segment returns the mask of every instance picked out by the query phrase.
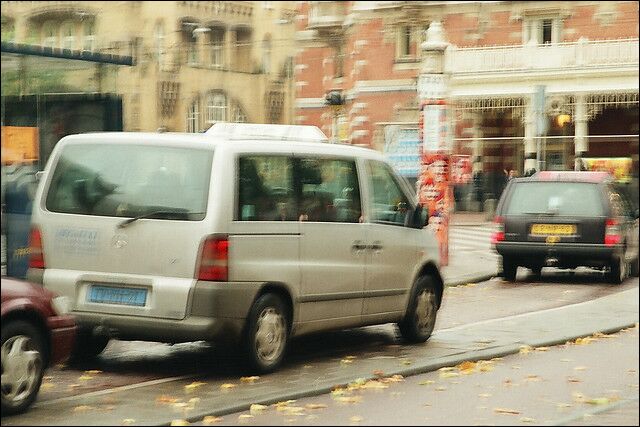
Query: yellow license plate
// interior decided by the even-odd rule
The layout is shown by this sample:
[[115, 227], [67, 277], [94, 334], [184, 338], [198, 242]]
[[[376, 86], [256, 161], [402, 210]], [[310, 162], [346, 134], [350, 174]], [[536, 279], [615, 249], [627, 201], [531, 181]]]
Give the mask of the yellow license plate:
[[531, 228], [531, 235], [571, 235], [576, 234], [576, 225], [570, 224], [533, 224]]

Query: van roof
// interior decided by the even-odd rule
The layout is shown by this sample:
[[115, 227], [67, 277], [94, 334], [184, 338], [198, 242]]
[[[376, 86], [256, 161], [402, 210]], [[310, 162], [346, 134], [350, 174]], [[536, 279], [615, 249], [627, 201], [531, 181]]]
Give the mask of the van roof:
[[257, 138], [230, 139], [222, 135], [211, 135], [204, 133], [168, 132], [90, 132], [79, 134], [69, 135], [63, 138], [59, 144], [76, 143], [120, 143], [125, 144], [154, 142], [166, 146], [183, 146], [187, 145], [194, 148], [212, 148], [220, 144], [226, 144], [230, 146], [259, 148], [264, 147], [286, 149], [291, 152], [300, 149], [305, 152], [316, 152], [337, 155], [353, 155], [358, 152], [370, 156], [378, 154], [382, 156], [378, 151], [368, 148], [348, 144], [320, 142], [289, 140]]

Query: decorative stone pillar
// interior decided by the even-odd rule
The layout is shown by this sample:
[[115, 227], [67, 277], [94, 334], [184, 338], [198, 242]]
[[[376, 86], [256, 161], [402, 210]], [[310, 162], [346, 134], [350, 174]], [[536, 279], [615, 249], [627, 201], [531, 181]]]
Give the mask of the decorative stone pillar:
[[483, 137], [482, 128], [482, 111], [478, 111], [473, 113], [472, 118], [472, 127], [473, 149], [472, 153], [473, 155], [473, 167], [472, 171], [474, 175], [483, 170], [483, 146], [482, 135]]
[[524, 120], [524, 174], [533, 169], [537, 169], [537, 146], [535, 136], [535, 114], [533, 96], [530, 96], [526, 101], [525, 105]]
[[588, 118], [586, 102], [584, 94], [578, 94], [575, 98], [575, 107], [574, 114], [575, 134], [574, 139], [575, 153], [574, 168], [577, 172], [582, 169], [582, 157], [588, 152]]

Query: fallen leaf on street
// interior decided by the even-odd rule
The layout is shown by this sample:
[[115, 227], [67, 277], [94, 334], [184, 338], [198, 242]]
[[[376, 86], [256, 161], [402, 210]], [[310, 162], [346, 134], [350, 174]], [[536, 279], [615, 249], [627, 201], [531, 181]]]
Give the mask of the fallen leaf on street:
[[223, 418], [214, 416], [205, 416], [202, 421], [202, 424], [206, 425], [210, 425], [214, 424], [223, 420]]
[[580, 379], [573, 377], [568, 377], [567, 380], [568, 382], [573, 383], [580, 383], [581, 381]]
[[313, 410], [318, 409], [324, 409], [328, 407], [326, 404], [306, 404], [305, 407], [307, 409]]
[[522, 345], [521, 347], [520, 345], [519, 353], [522, 354], [526, 354], [530, 353], [533, 349], [531, 346], [527, 345]]
[[494, 412], [501, 414], [515, 415], [519, 415], [521, 412], [517, 410], [504, 408], [494, 408]]
[[51, 389], [55, 387], [55, 384], [54, 384], [47, 382], [41, 384], [40, 390], [45, 391]]
[[261, 378], [258, 376], [249, 376], [247, 377], [241, 377], [240, 380], [241, 382], [248, 383], [253, 383]]
[[167, 404], [171, 404], [176, 402], [180, 399], [174, 397], [163, 395], [160, 396], [156, 398], [156, 403]]
[[123, 419], [121, 423], [123, 425], [129, 425], [135, 423], [136, 420], [134, 419]]
[[339, 396], [335, 398], [336, 401], [340, 403], [351, 404], [360, 403], [362, 400], [362, 396]]
[[425, 380], [420, 382], [419, 381], [419, 385], [428, 385], [433, 384], [436, 382], [432, 380]]
[[268, 407], [264, 405], [258, 404], [252, 404], [250, 407], [250, 412], [253, 414], [260, 413], [267, 409], [268, 409]]
[[535, 349], [536, 351], [545, 352], [549, 350], [549, 347], [544, 347], [545, 346], [541, 347], [536, 347]]
[[90, 375], [96, 375], [101, 373], [104, 371], [98, 370], [89, 370], [84, 372], [84, 373]]
[[525, 379], [525, 381], [532, 382], [538, 382], [542, 380], [539, 376], [535, 375], [528, 375]]
[[206, 385], [206, 383], [202, 382], [193, 382], [189, 384], [184, 386], [185, 391], [189, 393], [194, 391], [204, 385]]
[[90, 406], [86, 405], [81, 405], [73, 408], [73, 412], [84, 412], [89, 410], [93, 410], [94, 408]]
[[447, 378], [458, 377], [459, 375], [459, 373], [455, 372], [441, 372], [440, 375], [441, 378]]
[[378, 377], [382, 377], [384, 376], [384, 372], [381, 370], [375, 370], [373, 371], [373, 375], [374, 375]]
[[187, 421], [182, 419], [177, 419], [179, 420], [172, 420], [171, 424], [169, 425], [174, 426], [186, 426], [191, 424]]
[[224, 390], [228, 390], [233, 388], [237, 386], [234, 384], [229, 383], [225, 383], [220, 386], [220, 388]]
[[254, 418], [254, 416], [252, 415], [246, 414], [242, 414], [238, 416], [238, 421], [241, 422], [245, 422], [249, 420]]
[[350, 422], [355, 424], [359, 423], [363, 421], [363, 417], [359, 416], [354, 416], [350, 417]]
[[521, 417], [520, 420], [521, 422], [526, 423], [534, 423], [535, 421], [535, 419], [528, 417]]
[[82, 381], [87, 381], [93, 379], [93, 377], [89, 375], [83, 375], [79, 377], [79, 380]]
[[583, 366], [578, 366], [573, 368], [575, 369], [573, 370], [579, 371], [583, 371], [587, 369], [587, 367]]

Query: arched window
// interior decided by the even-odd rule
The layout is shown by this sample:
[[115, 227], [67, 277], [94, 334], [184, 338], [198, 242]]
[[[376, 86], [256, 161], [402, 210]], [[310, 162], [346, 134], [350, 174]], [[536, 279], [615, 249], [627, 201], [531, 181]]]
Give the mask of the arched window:
[[221, 93], [216, 93], [208, 95], [207, 106], [207, 123], [213, 124], [217, 122], [223, 122], [227, 121], [227, 103], [226, 96]]
[[196, 98], [189, 107], [187, 118], [187, 132], [195, 133], [200, 132], [200, 121], [199, 104], [199, 100]]
[[52, 21], [48, 21], [43, 24], [42, 31], [42, 46], [49, 47], [53, 48], [58, 47], [58, 31], [59, 29], [56, 22]]
[[62, 44], [62, 48], [72, 50], [76, 48], [76, 30], [74, 22], [69, 21], [62, 24], [61, 26]]

